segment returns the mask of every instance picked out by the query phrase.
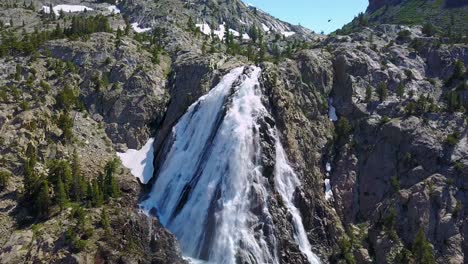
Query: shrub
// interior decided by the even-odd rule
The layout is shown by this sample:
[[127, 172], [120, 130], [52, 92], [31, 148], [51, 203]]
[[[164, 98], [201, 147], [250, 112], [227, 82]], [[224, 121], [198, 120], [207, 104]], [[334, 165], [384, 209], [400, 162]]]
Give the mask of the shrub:
[[75, 94], [75, 92], [73, 88], [72, 88], [68, 85], [66, 85], [63, 90], [62, 90], [57, 94], [56, 101], [56, 106], [60, 109], [66, 110], [68, 111], [72, 109], [76, 105], [78, 101], [78, 97]]
[[393, 176], [391, 179], [391, 185], [395, 191], [395, 192], [399, 192], [400, 190], [400, 184], [399, 180], [397, 176]]
[[465, 168], [463, 167], [465, 167], [463, 163], [459, 161], [455, 162], [454, 165], [455, 170], [456, 170], [460, 172]]
[[422, 29], [422, 33], [429, 37], [433, 36], [434, 34], [435, 36], [436, 30], [436, 29], [432, 23], [428, 22], [426, 23], [425, 23]]
[[411, 32], [408, 30], [403, 30], [399, 32], [398, 33], [398, 39], [401, 39], [399, 40], [407, 38], [411, 36]]
[[460, 134], [457, 132], [455, 132], [447, 136], [446, 140], [445, 141], [448, 145], [453, 146], [457, 145], [458, 141], [459, 143], [460, 138]]

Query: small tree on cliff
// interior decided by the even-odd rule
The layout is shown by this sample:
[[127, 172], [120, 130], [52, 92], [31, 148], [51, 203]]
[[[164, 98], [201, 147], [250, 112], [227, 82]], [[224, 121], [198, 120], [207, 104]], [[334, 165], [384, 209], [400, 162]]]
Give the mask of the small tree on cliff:
[[415, 262], [415, 263], [420, 264], [436, 264], [435, 259], [432, 247], [428, 240], [427, 239], [425, 234], [422, 228], [420, 228], [415, 237], [412, 250]]

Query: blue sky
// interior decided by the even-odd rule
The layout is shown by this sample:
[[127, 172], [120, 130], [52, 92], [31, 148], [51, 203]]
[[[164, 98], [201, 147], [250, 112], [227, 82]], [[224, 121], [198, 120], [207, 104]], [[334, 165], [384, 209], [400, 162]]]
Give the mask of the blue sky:
[[[368, 0], [243, 0], [247, 4], [251, 4], [263, 10], [280, 19], [293, 24], [300, 24], [318, 33], [322, 31], [329, 33], [341, 27], [352, 20], [359, 12], [364, 12], [368, 4]], [[331, 22], [327, 21], [331, 18]]]

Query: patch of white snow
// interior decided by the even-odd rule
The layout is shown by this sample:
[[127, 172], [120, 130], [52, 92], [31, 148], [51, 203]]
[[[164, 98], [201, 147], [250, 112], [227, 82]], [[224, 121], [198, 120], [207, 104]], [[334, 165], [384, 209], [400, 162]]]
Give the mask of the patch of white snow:
[[110, 5], [112, 6], [108, 6], [107, 8], [111, 13], [118, 14], [121, 12], [120, 9], [119, 9], [114, 5]]
[[[63, 4], [65, 5], [58, 5], [53, 7], [53, 10], [56, 15], [60, 15], [59, 14], [61, 10], [66, 13], [75, 12], [81, 12], [88, 11], [92, 11], [93, 9], [86, 6], [80, 5], [67, 5]], [[43, 12], [49, 14], [51, 11], [49, 6], [43, 6], [42, 9]]]
[[206, 35], [211, 35], [211, 29], [209, 25], [205, 23], [206, 24], [196, 24], [195, 26], [200, 29], [201, 33], [205, 34]]
[[151, 30], [151, 28], [141, 28], [139, 24], [140, 23], [134, 22], [136, 23], [132, 23], [131, 25], [134, 31], [138, 33], [141, 33], [146, 32]]
[[286, 37], [289, 37], [295, 34], [295, 32], [291, 31], [285, 31], [281, 32], [282, 35]]
[[154, 141], [154, 138], [150, 138], [144, 146], [140, 150], [130, 149], [123, 153], [117, 153], [117, 154], [121, 160], [123, 165], [131, 171], [132, 175], [139, 179], [144, 185], [152, 178], [154, 169], [153, 165], [154, 153], [153, 145]]
[[333, 193], [332, 193], [330, 181], [329, 179], [325, 179], [325, 199], [328, 200], [333, 197]]
[[269, 32], [270, 30], [270, 28], [266, 25], [263, 23], [262, 24], [262, 28], [265, 32]]

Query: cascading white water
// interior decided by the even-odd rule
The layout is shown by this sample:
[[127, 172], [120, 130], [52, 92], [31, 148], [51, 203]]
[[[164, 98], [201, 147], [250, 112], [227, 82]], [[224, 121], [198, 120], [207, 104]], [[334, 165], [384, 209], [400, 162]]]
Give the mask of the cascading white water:
[[300, 181], [292, 168], [287, 162], [283, 148], [277, 137], [276, 144], [276, 153], [275, 176], [275, 185], [277, 190], [280, 194], [288, 209], [292, 216], [293, 225], [295, 230], [295, 239], [299, 245], [300, 250], [306, 255], [310, 263], [316, 264], [321, 263], [319, 259], [311, 250], [311, 246], [309, 242], [304, 228], [299, 210], [293, 203], [293, 195], [296, 188], [300, 185]]
[[[160, 168], [149, 198], [142, 202], [141, 206], [147, 211], [155, 208], [162, 224], [174, 233], [180, 242], [184, 255], [193, 258], [206, 260], [211, 263], [235, 264], [240, 259], [253, 263], [279, 263], [277, 246], [273, 221], [267, 202], [271, 190], [267, 179], [262, 174], [261, 156], [262, 152], [259, 119], [269, 115], [261, 100], [261, 92], [259, 84], [260, 67], [249, 67], [244, 75], [244, 66], [233, 70], [223, 78], [217, 86], [191, 106], [173, 129], [171, 145]], [[275, 137], [276, 145], [275, 185], [292, 216], [296, 240], [300, 249], [307, 257], [311, 263], [319, 263], [318, 259], [311, 251], [299, 212], [292, 202], [292, 196], [299, 182], [294, 172], [287, 162], [275, 129], [268, 131]]]

